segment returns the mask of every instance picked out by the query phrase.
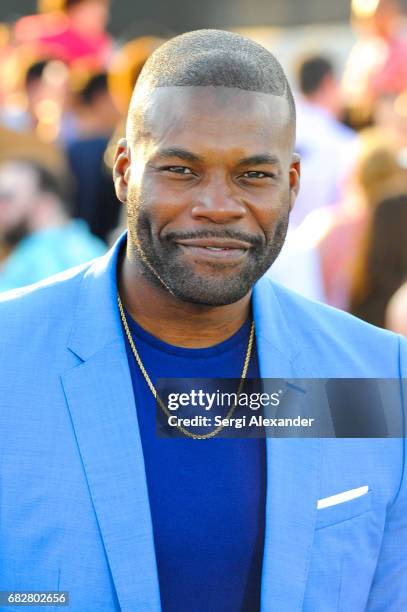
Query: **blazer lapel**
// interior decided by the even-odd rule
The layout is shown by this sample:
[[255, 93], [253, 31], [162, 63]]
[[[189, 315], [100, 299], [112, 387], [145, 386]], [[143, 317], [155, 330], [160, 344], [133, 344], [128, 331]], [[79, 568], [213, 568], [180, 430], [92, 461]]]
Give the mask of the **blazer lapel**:
[[[306, 584], [316, 519], [320, 466], [320, 439], [268, 438], [266, 442], [267, 458], [266, 522], [262, 579], [261, 612], [276, 612], [301, 609]], [[276, 294], [269, 279], [263, 278], [257, 283], [253, 295], [253, 304], [260, 372], [262, 378], [311, 378], [315, 376], [301, 352], [300, 347], [290, 333]]]
[[142, 449], [133, 391], [116, 299], [116, 268], [118, 251], [124, 240], [124, 235], [111, 252], [90, 268], [84, 278], [68, 348], [77, 355], [82, 362], [61, 376], [90, 492], [121, 610], [129, 612], [133, 610], [157, 612], [161, 609], [152, 527]]

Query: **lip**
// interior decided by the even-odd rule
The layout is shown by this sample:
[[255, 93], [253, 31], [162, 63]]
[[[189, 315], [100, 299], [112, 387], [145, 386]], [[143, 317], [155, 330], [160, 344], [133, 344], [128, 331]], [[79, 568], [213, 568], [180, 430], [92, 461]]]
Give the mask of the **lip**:
[[233, 239], [215, 238], [209, 238], [205, 239], [201, 238], [194, 239], [186, 239], [175, 241], [180, 245], [189, 247], [210, 248], [218, 248], [224, 250], [234, 250], [245, 251], [251, 248], [252, 245], [250, 243]]
[[248, 253], [248, 248], [234, 247], [219, 246], [219, 244], [208, 244], [204, 246], [193, 244], [186, 244], [183, 242], [178, 242], [178, 245], [182, 248], [183, 252], [193, 257], [194, 260], [221, 261], [225, 263], [231, 263], [235, 264], [240, 262]]

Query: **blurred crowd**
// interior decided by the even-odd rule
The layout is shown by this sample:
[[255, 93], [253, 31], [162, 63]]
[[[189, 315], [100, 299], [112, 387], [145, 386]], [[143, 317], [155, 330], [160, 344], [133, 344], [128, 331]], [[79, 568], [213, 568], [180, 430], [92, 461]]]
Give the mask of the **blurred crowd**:
[[[0, 291], [26, 285], [103, 254], [124, 226], [123, 210], [116, 198], [110, 173], [116, 141], [124, 134], [125, 119], [131, 93], [144, 62], [163, 40], [149, 35], [122, 43], [112, 39], [107, 30], [110, 8], [109, 0], [39, 0], [37, 13], [0, 26]], [[322, 52], [305, 56], [299, 48], [293, 85], [297, 106], [297, 149], [302, 159], [302, 188], [291, 218], [285, 247], [268, 274], [297, 291], [350, 312], [367, 321], [407, 335], [407, 22], [398, 0], [352, 0], [351, 5], [351, 25], [357, 39], [341, 74], [333, 59]]]

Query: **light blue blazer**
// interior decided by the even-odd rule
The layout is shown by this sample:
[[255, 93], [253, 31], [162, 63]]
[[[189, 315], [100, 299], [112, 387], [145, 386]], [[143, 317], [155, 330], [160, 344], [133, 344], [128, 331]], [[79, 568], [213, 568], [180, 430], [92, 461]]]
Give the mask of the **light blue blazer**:
[[[0, 590], [70, 591], [70, 610], [77, 612], [157, 612], [161, 609], [152, 527], [141, 444], [131, 380], [116, 300], [116, 263], [123, 236], [107, 255], [36, 285], [2, 295], [0, 307]], [[360, 612], [402, 612], [407, 610], [407, 499], [405, 438], [389, 439], [267, 439], [267, 488], [264, 557], [261, 586], [261, 612]], [[255, 285], [253, 303], [260, 368], [263, 377], [400, 377], [406, 375], [406, 342], [392, 334], [369, 326], [344, 313], [293, 294], [264, 277]], [[352, 500], [318, 509], [318, 500], [367, 485], [368, 492]]]

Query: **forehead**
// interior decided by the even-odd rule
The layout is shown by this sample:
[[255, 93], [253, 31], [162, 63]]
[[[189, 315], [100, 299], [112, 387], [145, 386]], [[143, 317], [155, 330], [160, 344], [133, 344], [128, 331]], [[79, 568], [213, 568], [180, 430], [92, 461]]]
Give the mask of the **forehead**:
[[149, 97], [145, 109], [142, 133], [157, 146], [184, 146], [195, 150], [205, 148], [229, 151], [234, 150], [251, 154], [270, 151], [290, 154], [293, 144], [293, 127], [288, 102], [285, 96], [278, 96], [256, 92], [249, 92], [236, 88], [195, 86], [193, 87], [168, 87], [156, 88]]

